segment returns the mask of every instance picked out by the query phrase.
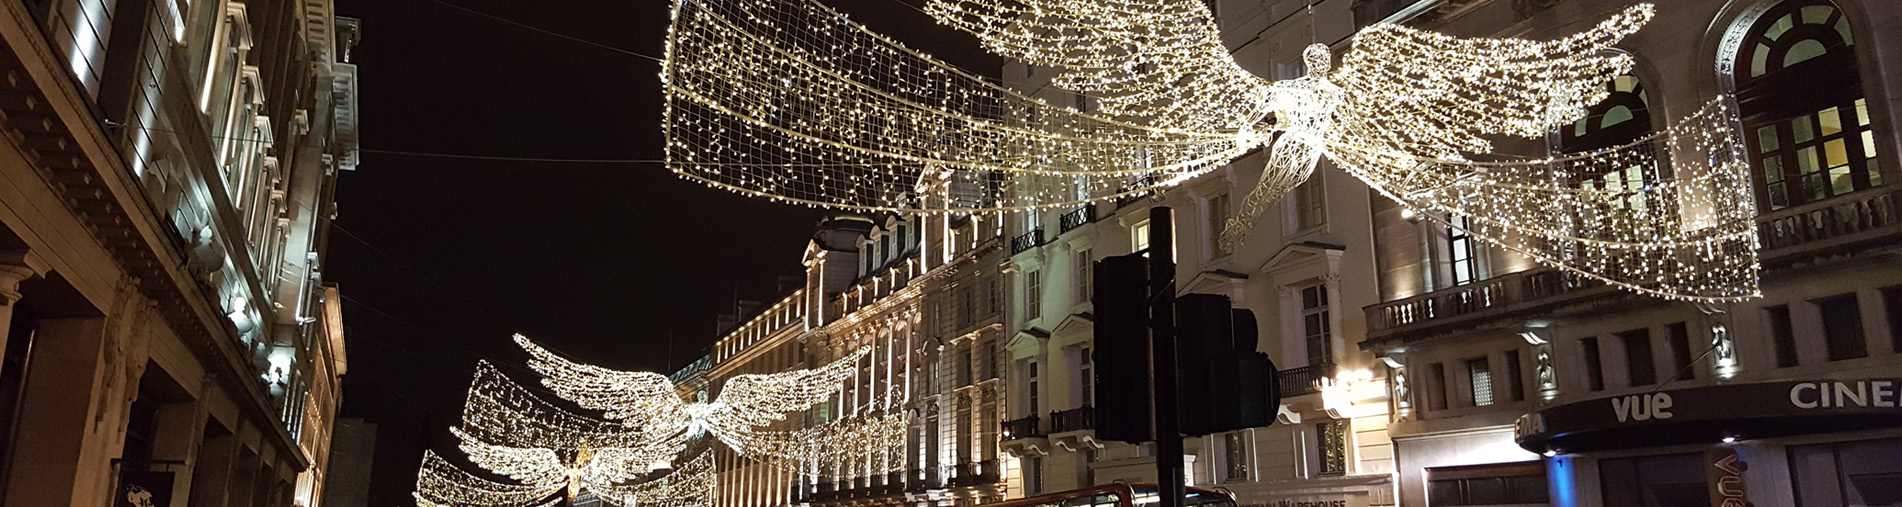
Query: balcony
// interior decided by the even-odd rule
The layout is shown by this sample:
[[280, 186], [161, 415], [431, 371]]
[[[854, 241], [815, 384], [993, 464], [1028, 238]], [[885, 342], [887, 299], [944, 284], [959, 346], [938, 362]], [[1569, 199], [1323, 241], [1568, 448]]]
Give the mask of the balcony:
[[1020, 419], [1005, 421], [1002, 425], [1002, 439], [1007, 441], [1020, 439], [1041, 438], [1045, 435], [1040, 426], [1039, 416], [1032, 415]]
[[1902, 213], [1898, 213], [1895, 203], [1898, 190], [1878, 189], [1854, 193], [1827, 200], [1765, 213], [1759, 216], [1757, 228], [1762, 258], [1767, 265], [1785, 264], [1802, 261], [1817, 255], [1825, 255], [1902, 234]]
[[1425, 331], [1445, 329], [1463, 325], [1474, 326], [1489, 320], [1517, 313], [1534, 311], [1559, 304], [1615, 293], [1614, 289], [1597, 282], [1551, 269], [1534, 269], [1500, 276], [1466, 285], [1433, 292], [1405, 299], [1372, 305], [1364, 309], [1369, 328], [1367, 348], [1379, 341], [1400, 335], [1421, 336]]
[[1013, 238], [1011, 242], [1011, 251], [1012, 255], [1026, 251], [1041, 245], [1044, 243], [1044, 236], [1042, 228], [1036, 228], [1022, 235]]
[[1093, 423], [1094, 411], [1093, 407], [1087, 405], [1079, 408], [1051, 413], [1052, 424], [1051, 433], [1058, 434], [1067, 432], [1089, 430], [1093, 429]]
[[1067, 232], [1092, 222], [1096, 220], [1095, 206], [1092, 204], [1086, 204], [1081, 207], [1066, 213], [1060, 216], [1060, 233]]
[[1336, 365], [1331, 362], [1294, 368], [1282, 369], [1277, 372], [1277, 379], [1281, 397], [1283, 400], [1309, 394], [1320, 393], [1322, 379], [1333, 377], [1336, 372]]
[[953, 486], [973, 486], [998, 482], [1001, 477], [998, 460], [993, 459], [972, 463], [959, 463], [955, 469], [955, 476], [952, 482]]
[[[1124, 186], [1117, 189], [1118, 194], [1128, 193], [1131, 189], [1153, 187], [1159, 181], [1159, 177], [1153, 174], [1148, 174], [1137, 179]], [[1116, 209], [1119, 210], [1130, 205], [1140, 202], [1154, 194], [1150, 192], [1145, 191], [1141, 193], [1129, 195], [1122, 195], [1116, 199]]]

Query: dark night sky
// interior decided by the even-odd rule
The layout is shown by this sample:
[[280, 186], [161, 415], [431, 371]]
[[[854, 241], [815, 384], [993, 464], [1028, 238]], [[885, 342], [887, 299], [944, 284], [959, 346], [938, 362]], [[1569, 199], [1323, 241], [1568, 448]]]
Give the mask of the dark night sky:
[[[421, 451], [430, 446], [451, 450], [445, 428], [458, 420], [463, 396], [477, 359], [490, 359], [519, 381], [531, 382], [508, 336], [518, 331], [572, 356], [614, 368], [670, 371], [697, 356], [713, 338], [714, 317], [732, 308], [734, 298], [775, 298], [775, 276], [800, 273], [799, 256], [822, 211], [749, 199], [677, 178], [660, 165], [536, 163], [365, 153], [359, 170], [339, 177], [337, 230], [332, 233], [327, 280], [342, 287], [349, 363], [342, 414], [380, 424], [371, 498], [372, 507], [408, 506]], [[353, 61], [360, 67], [360, 126], [363, 149], [515, 157], [654, 160], [660, 158], [658, 63], [516, 26], [462, 10], [458, 6], [589, 41], [648, 55], [660, 55], [670, 4], [663, 0], [534, 2], [491, 0], [338, 0], [337, 13], [363, 19], [364, 36]], [[856, 20], [959, 65], [993, 75], [1000, 61], [977, 52], [974, 40], [933, 23], [927, 16], [894, 0], [830, 0]]]

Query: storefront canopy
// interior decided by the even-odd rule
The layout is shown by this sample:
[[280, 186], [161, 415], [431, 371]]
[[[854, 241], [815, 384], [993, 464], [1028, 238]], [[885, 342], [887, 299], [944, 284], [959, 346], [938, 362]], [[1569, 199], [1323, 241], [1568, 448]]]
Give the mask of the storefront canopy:
[[1902, 379], [1840, 379], [1733, 384], [1628, 394], [1555, 406], [1519, 417], [1515, 430], [1516, 443], [1530, 451], [1568, 453], [1695, 443], [1713, 443], [1728, 438], [1743, 439], [1902, 427]]

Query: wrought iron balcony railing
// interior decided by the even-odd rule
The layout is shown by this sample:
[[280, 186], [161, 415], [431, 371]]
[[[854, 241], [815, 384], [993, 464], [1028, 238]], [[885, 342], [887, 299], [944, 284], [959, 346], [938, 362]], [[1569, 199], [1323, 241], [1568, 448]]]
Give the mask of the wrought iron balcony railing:
[[1060, 217], [1060, 233], [1069, 231], [1096, 220], [1095, 204], [1086, 204], [1081, 207], [1066, 213]]
[[1378, 339], [1399, 333], [1462, 322], [1479, 320], [1541, 305], [1560, 302], [1570, 299], [1606, 293], [1605, 285], [1581, 277], [1550, 269], [1538, 269], [1508, 274], [1457, 287], [1436, 291], [1405, 299], [1371, 305], [1364, 309], [1370, 339]]
[[1005, 421], [1002, 425], [1002, 440], [1008, 440], [1044, 437], [1044, 433], [1041, 428], [1038, 416], [1032, 415], [1020, 419]]
[[1042, 228], [1036, 228], [1026, 233], [1013, 238], [1011, 242], [1011, 253], [1014, 255], [1041, 245], [1044, 243], [1044, 236]]
[[1078, 408], [1051, 413], [1051, 433], [1060, 433], [1093, 429], [1094, 408], [1086, 405]]

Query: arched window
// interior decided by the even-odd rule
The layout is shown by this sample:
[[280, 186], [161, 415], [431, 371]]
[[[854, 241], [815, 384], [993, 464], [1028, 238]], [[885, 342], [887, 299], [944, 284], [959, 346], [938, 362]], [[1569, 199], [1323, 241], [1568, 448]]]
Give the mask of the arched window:
[[[1560, 150], [1568, 154], [1617, 147], [1634, 143], [1652, 132], [1654, 127], [1650, 113], [1648, 94], [1637, 77], [1628, 74], [1621, 75], [1606, 83], [1608, 95], [1605, 99], [1589, 108], [1586, 115], [1571, 126], [1561, 127]], [[1647, 204], [1643, 201], [1647, 195], [1638, 191], [1659, 180], [1662, 169], [1653, 162], [1648, 161], [1641, 164], [1620, 167], [1606, 166], [1600, 171], [1581, 175], [1576, 185], [1586, 190], [1622, 190], [1633, 192], [1620, 206], [1628, 210], [1643, 210]]]
[[1767, 10], [1753, 22], [1736, 52], [1733, 74], [1751, 157], [1755, 164], [1758, 199], [1766, 211], [1783, 209], [1882, 185], [1876, 158], [1876, 145], [1854, 51], [1854, 38], [1844, 12], [1827, 0], [1789, 0]]

